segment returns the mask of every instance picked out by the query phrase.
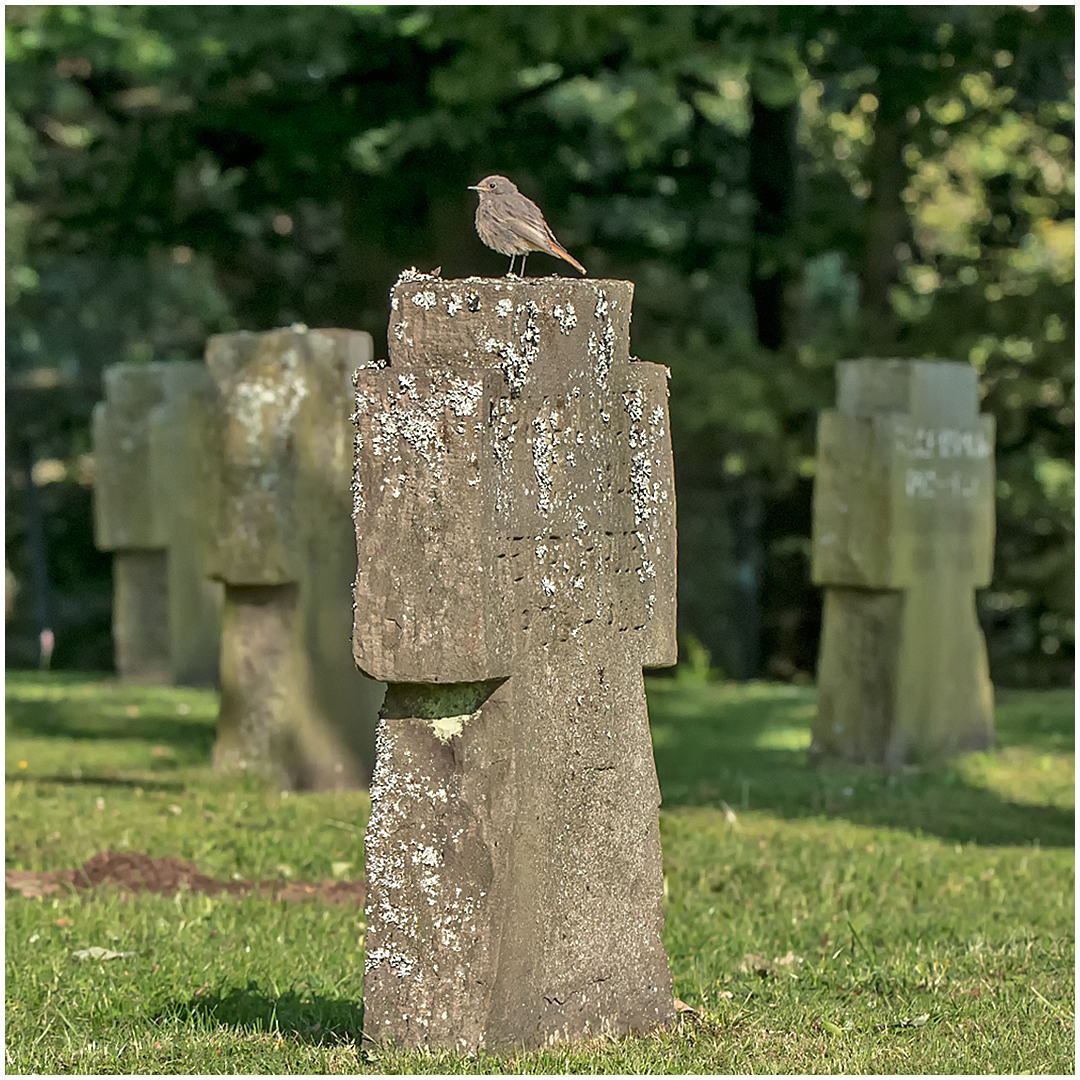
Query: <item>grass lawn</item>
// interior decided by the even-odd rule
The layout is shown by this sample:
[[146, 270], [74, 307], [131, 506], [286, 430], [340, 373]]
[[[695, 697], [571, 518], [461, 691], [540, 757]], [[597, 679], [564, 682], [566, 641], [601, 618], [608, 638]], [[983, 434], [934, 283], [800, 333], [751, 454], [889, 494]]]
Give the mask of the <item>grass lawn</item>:
[[[181, 893], [123, 898], [115, 888], [29, 898], [9, 891], [6, 908], [6, 1068], [9, 1073], [611, 1072], [742, 1073], [1074, 1073], [1074, 711], [1071, 691], [999, 693], [996, 749], [931, 772], [810, 771], [805, 763], [814, 708], [813, 690], [779, 685], [708, 683], [686, 675], [649, 681], [650, 714], [662, 791], [667, 943], [677, 996], [692, 1007], [672, 1031], [502, 1059], [396, 1053], [361, 1045], [364, 914], [351, 906]], [[295, 795], [216, 780], [208, 769], [216, 696], [191, 690], [125, 687], [98, 677], [7, 673], [7, 870], [67, 871], [104, 849], [183, 858], [214, 879], [354, 880], [362, 876], [367, 797], [359, 792]], [[96, 946], [121, 955], [81, 960], [74, 954]]]

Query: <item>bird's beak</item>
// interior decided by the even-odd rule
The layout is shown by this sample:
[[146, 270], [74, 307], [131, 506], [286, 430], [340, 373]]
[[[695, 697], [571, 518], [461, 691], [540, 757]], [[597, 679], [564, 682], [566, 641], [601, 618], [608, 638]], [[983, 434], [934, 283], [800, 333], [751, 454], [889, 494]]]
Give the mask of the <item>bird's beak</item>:
[[481, 190], [480, 186], [478, 185], [469, 185], [466, 189], [473, 190]]

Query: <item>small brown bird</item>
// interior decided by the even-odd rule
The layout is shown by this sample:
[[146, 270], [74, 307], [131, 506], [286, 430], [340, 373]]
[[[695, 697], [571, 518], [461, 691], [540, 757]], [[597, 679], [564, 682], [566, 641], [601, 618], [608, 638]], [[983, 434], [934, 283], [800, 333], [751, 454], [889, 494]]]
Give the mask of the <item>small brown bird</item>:
[[515, 185], [503, 176], [493, 175], [468, 188], [479, 192], [479, 203], [474, 219], [479, 237], [488, 247], [512, 258], [507, 276], [512, 276], [517, 255], [522, 257], [520, 275], [524, 276], [525, 259], [529, 251], [543, 251], [564, 259], [585, 275], [587, 270], [559, 244], [537, 205], [520, 193]]

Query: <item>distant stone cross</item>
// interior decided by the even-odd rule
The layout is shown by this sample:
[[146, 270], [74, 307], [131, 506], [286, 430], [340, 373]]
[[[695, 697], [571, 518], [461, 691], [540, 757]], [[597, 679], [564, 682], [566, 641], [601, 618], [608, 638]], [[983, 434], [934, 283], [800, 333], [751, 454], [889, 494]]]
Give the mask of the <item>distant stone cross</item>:
[[293, 790], [365, 786], [373, 763], [374, 725], [383, 690], [356, 671], [350, 656], [351, 607], [348, 589], [355, 573], [355, 550], [349, 515], [352, 427], [350, 422], [352, 372], [371, 357], [371, 337], [357, 331], [295, 326], [260, 333], [243, 332], [211, 336], [207, 345], [207, 364], [216, 392], [204, 435], [212, 475], [213, 507], [206, 523], [208, 569], [224, 585], [220, 708], [213, 763], [222, 770], [250, 768]]
[[675, 663], [675, 511], [665, 368], [628, 357], [632, 284], [619, 281], [438, 279], [407, 272], [393, 289], [389, 365], [357, 372], [357, 439], [354, 505], [358, 550], [354, 650], [359, 669], [389, 684], [378, 735], [367, 849], [368, 913], [364, 1034], [403, 1045], [468, 1050], [540, 1045], [602, 1032], [647, 1029], [672, 1015], [671, 983], [664, 946], [658, 796], [641, 669]]
[[968, 363], [860, 360], [840, 364], [838, 408], [821, 414], [818, 432], [818, 469], [814, 495], [813, 578], [826, 589], [819, 672], [819, 710], [813, 738], [812, 755], [891, 766], [989, 747], [993, 744], [993, 697], [983, 636], [976, 615], [974, 590], [990, 583], [993, 562], [994, 506], [993, 417], [978, 414], [977, 373]]
[[125, 680], [211, 686], [218, 678], [221, 587], [205, 579], [199, 528], [207, 513], [208, 491], [202, 466], [203, 449], [191, 417], [205, 409], [212, 390], [208, 371], [203, 363], [179, 361], [167, 363], [121, 363], [104, 369], [105, 400], [95, 405], [92, 428], [95, 462], [94, 517], [96, 546], [113, 552], [113, 636], [118, 674]]

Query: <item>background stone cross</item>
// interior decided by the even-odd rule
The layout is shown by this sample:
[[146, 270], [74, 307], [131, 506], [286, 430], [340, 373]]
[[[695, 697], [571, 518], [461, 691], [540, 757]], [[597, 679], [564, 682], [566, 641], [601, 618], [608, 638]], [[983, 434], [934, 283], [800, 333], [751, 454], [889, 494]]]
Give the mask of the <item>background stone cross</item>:
[[125, 363], [109, 366], [104, 373], [105, 399], [94, 407], [92, 431], [95, 458], [94, 509], [95, 542], [99, 548], [113, 552], [113, 636], [118, 674], [127, 681], [211, 685], [218, 679], [221, 585], [206, 579], [201, 529], [207, 515], [209, 494], [197, 416], [206, 409], [213, 387], [204, 363], [179, 361], [167, 363]]
[[209, 572], [224, 584], [221, 657], [221, 703], [213, 762], [220, 769], [248, 768], [266, 774], [287, 788], [314, 789], [363, 786], [368, 781], [374, 758], [374, 723], [384, 689], [357, 673], [350, 656], [350, 588], [356, 565], [349, 511], [352, 428], [350, 422], [352, 372], [372, 355], [369, 335], [348, 330], [297, 327], [217, 335], [209, 340], [205, 358], [216, 391], [205, 432], [214, 498], [205, 528]]
[[974, 589], [989, 584], [993, 567], [994, 509], [993, 417], [978, 414], [977, 372], [967, 363], [861, 360], [840, 363], [838, 408], [821, 414], [818, 431], [818, 469], [814, 492], [813, 577], [826, 591], [818, 680], [819, 706], [811, 751], [814, 755], [893, 765], [989, 747], [993, 744], [993, 700], [984, 641], [976, 615]]

